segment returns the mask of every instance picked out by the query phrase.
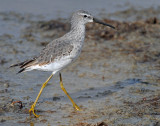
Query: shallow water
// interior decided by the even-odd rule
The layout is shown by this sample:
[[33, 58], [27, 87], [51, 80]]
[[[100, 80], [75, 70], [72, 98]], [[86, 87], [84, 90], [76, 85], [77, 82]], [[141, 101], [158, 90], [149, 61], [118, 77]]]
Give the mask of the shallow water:
[[93, 15], [97, 15], [101, 12], [103, 12], [106, 14], [124, 10], [128, 9], [132, 7], [140, 10], [141, 9], [149, 8], [152, 7], [157, 8], [159, 5], [160, 7], [160, 1], [158, 0], [152, 0], [154, 1], [146, 0], [140, 0], [142, 1], [136, 0], [124, 0], [118, 1], [120, 0], [115, 0], [114, 2], [111, 0], [103, 0], [99, 1], [95, 0], [92, 0], [92, 2], [89, 0], [76, 1], [72, 0], [48, 0], [42, 1], [44, 0], [36, 0], [32, 1], [24, 0], [15, 0], [13, 1], [7, 0], [0, 2], [0, 11], [3, 12], [13, 11], [19, 13], [27, 13], [31, 14], [40, 15], [45, 18], [48, 19], [59, 18], [68, 18], [69, 15], [74, 11], [80, 9], [88, 10], [89, 12], [95, 14]]
[[[0, 2], [0, 65], [0, 83], [1, 87], [0, 92], [0, 125], [11, 125], [15, 126], [20, 125], [85, 125], [95, 125], [104, 122], [109, 125], [158, 125], [160, 121], [160, 112], [159, 107], [160, 103], [159, 68], [159, 49], [160, 45], [159, 32], [159, 22], [154, 24], [149, 24], [139, 21], [153, 17], [151, 16], [160, 17], [160, 9], [153, 9], [159, 6], [159, 0], [152, 2], [148, 1], [128, 1], [124, 0], [120, 2], [102, 1], [101, 3], [94, 1], [92, 7], [88, 9], [89, 1], [85, 1], [81, 4], [70, 1], [66, 3], [61, 1], [51, 1], [45, 2], [41, 1], [37, 2], [36, 0], [31, 3], [27, 1], [6, 1]], [[87, 35], [82, 53], [79, 59], [67, 68], [62, 71], [64, 85], [72, 97], [83, 110], [79, 112], [75, 111], [68, 99], [60, 88], [58, 74], [52, 79], [44, 90], [37, 104], [36, 108], [41, 116], [38, 119], [29, 117], [28, 110], [35, 99], [40, 89], [42, 83], [49, 77], [50, 73], [48, 72], [35, 71], [17, 74], [18, 68], [8, 68], [11, 64], [19, 62], [34, 56], [39, 53], [46, 43], [64, 34], [68, 29], [68, 23], [64, 20], [56, 20], [55, 23], [61, 23], [62, 21], [63, 26], [47, 29], [40, 27], [44, 23], [47, 27], [50, 23], [49, 19], [60, 17], [65, 18], [69, 16], [72, 11], [80, 7], [87, 10], [96, 15], [100, 14], [103, 18], [107, 15], [113, 19], [121, 20], [124, 16], [126, 21], [132, 20], [138, 20], [135, 26], [135, 31], [124, 32], [121, 27], [121, 32], [112, 38], [107, 38], [104, 33], [106, 31], [109, 35], [113, 30], [106, 28], [100, 28], [96, 25], [88, 25]], [[12, 101], [21, 101], [24, 108], [20, 108], [18, 103], [12, 106]], [[145, 16], [141, 19], [138, 14], [142, 14]], [[138, 9], [137, 14], [132, 15]], [[70, 6], [71, 3], [76, 6]], [[63, 6], [62, 10], [59, 6]], [[124, 25], [122, 21], [120, 25]], [[122, 11], [127, 9], [128, 11]], [[134, 7], [131, 9], [127, 8]], [[140, 28], [145, 27], [145, 29]]]

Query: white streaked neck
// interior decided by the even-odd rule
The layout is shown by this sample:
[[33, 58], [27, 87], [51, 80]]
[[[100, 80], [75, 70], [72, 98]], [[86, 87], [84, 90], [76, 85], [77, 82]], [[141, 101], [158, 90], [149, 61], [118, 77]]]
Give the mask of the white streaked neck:
[[74, 25], [72, 24], [70, 33], [71, 33], [74, 38], [81, 41], [84, 41], [85, 35], [85, 25], [83, 24], [78, 24]]

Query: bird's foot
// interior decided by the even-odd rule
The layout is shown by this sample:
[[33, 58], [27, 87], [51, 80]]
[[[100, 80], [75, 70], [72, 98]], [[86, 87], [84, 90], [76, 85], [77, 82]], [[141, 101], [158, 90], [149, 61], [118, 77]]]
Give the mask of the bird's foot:
[[80, 107], [76, 104], [73, 105], [74, 107], [77, 111], [81, 111]]
[[35, 105], [33, 104], [30, 109], [29, 112], [31, 116], [31, 112], [33, 112], [34, 115], [37, 119], [40, 115], [35, 114], [35, 109], [34, 111]]

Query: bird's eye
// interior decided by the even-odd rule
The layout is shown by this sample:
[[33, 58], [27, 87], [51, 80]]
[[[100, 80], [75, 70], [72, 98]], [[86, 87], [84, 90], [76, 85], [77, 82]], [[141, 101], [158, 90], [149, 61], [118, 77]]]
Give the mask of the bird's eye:
[[84, 15], [84, 18], [88, 17], [86, 16], [88, 15]]

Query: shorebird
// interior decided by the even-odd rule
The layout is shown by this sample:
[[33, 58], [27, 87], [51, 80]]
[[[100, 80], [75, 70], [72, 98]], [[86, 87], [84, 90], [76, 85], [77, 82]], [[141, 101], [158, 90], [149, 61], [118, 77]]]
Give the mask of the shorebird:
[[109, 24], [102, 22], [99, 20], [95, 18], [89, 13], [87, 11], [81, 10], [77, 10], [79, 11], [74, 12], [71, 18], [71, 27], [70, 31], [61, 37], [56, 39], [52, 41], [43, 49], [39, 55], [23, 62], [16, 64], [10, 66], [13, 67], [18, 66], [21, 68], [19, 72], [18, 73], [34, 70], [49, 71], [53, 72], [50, 76], [43, 84], [35, 101], [31, 107], [29, 111], [30, 115], [31, 115], [32, 111], [35, 117], [39, 117], [40, 116], [35, 113], [35, 107], [38, 100], [43, 90], [51, 78], [59, 71], [60, 83], [61, 88], [68, 97], [72, 103], [74, 108], [77, 110], [81, 110], [80, 109], [67, 92], [63, 85], [62, 78], [60, 71], [68, 65], [72, 63], [80, 55], [82, 47], [84, 42], [85, 36], [85, 24], [91, 22], [95, 22], [112, 28], [115, 29], [115, 27]]

